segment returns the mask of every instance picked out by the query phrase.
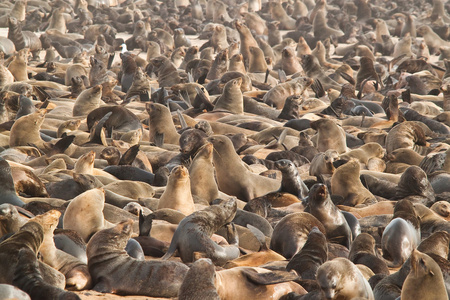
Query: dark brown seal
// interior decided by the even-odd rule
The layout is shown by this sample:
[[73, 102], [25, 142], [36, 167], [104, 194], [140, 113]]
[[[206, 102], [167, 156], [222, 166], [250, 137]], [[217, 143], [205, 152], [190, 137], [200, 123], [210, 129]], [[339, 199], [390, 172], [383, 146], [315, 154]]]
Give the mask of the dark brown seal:
[[121, 222], [112, 228], [101, 230], [92, 237], [87, 246], [87, 251], [89, 271], [95, 284], [94, 291], [114, 293], [125, 295], [143, 295], [153, 297], [176, 297], [180, 287], [188, 270], [186, 266], [178, 262], [146, 261], [140, 261], [132, 258], [125, 253], [124, 249], [132, 233], [132, 227], [133, 221], [131, 219]]

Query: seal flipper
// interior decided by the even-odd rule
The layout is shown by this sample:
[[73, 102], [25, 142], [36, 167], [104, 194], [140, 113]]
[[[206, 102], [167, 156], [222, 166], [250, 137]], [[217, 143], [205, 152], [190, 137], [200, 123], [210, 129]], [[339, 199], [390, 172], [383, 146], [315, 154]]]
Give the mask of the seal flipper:
[[64, 153], [67, 148], [72, 144], [76, 136], [74, 135], [67, 136], [67, 135], [63, 137], [45, 154], [49, 157], [50, 157], [55, 154]]
[[98, 144], [102, 145], [107, 146], [107, 144], [103, 133], [103, 129], [104, 125], [109, 118], [112, 114], [112, 112], [109, 112], [103, 116], [94, 127], [94, 129], [91, 135], [89, 143]]
[[139, 236], [150, 236], [150, 232], [152, 227], [152, 223], [155, 216], [154, 214], [150, 214], [146, 216], [144, 216], [142, 210], [140, 210], [139, 213]]
[[250, 224], [247, 224], [247, 227], [256, 238], [260, 244], [260, 248], [259, 251], [267, 251], [268, 249], [265, 236], [259, 229], [255, 227]]
[[135, 159], [139, 151], [139, 144], [136, 144], [129, 148], [122, 156], [118, 164], [119, 165], [131, 165]]
[[321, 83], [318, 79], [315, 79], [312, 85], [311, 86], [312, 90], [314, 91], [315, 95], [316, 98], [320, 98], [326, 95], [325, 91]]
[[299, 276], [293, 273], [282, 271], [273, 271], [266, 273], [259, 273], [253, 269], [249, 268], [250, 269], [245, 269], [241, 271], [242, 273], [249, 281], [259, 285], [267, 285], [281, 283], [290, 281], [299, 280]]
[[155, 145], [158, 147], [162, 147], [164, 144], [164, 133], [156, 133], [155, 136]]

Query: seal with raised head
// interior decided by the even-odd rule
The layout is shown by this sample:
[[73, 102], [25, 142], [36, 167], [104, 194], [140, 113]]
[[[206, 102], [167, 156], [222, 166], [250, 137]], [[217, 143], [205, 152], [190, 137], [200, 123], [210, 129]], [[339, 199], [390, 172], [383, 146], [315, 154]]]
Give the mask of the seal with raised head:
[[403, 284], [401, 295], [401, 300], [414, 299], [420, 299], [429, 300], [434, 299], [445, 300], [450, 298], [448, 297], [442, 272], [438, 264], [429, 256], [415, 249], [414, 249], [410, 257], [411, 263], [411, 269]]
[[132, 227], [133, 221], [130, 219], [122, 222], [111, 228], [102, 230], [98, 232], [92, 237], [87, 246], [87, 251], [89, 271], [94, 282], [94, 290], [101, 292], [106, 292], [127, 295], [143, 295], [153, 297], [176, 297], [183, 281], [188, 271], [188, 267], [183, 264], [178, 262], [156, 261], [140, 261], [129, 256], [124, 250], [126, 245], [132, 234]]
[[340, 154], [347, 152], [346, 135], [344, 130], [333, 121], [329, 119], [323, 118], [316, 121], [310, 123], [311, 128], [317, 131], [317, 134], [312, 139], [316, 147], [319, 152], [324, 152], [330, 149], [336, 150]]
[[192, 262], [198, 254], [204, 255], [212, 260], [215, 265], [223, 265], [228, 261], [239, 257], [238, 238], [234, 225], [228, 225], [228, 237], [231, 243], [229, 246], [220, 246], [210, 239], [212, 234], [225, 225], [232, 221], [235, 215], [237, 207], [237, 202], [235, 198], [231, 198], [228, 200], [223, 200], [220, 204], [211, 206], [199, 211], [193, 213], [182, 220], [176, 229], [167, 253], [163, 256], [163, 260], [169, 259], [177, 250], [183, 262]]
[[282, 179], [281, 186], [278, 192], [285, 192], [290, 193], [296, 196], [300, 199], [305, 198], [308, 194], [309, 191], [308, 188], [299, 175], [298, 170], [294, 163], [286, 159], [276, 160], [275, 165], [282, 173]]
[[368, 282], [364, 277], [361, 272], [352, 262], [345, 258], [338, 257], [321, 265], [317, 271], [317, 279], [323, 294], [326, 299], [353, 299], [359, 297], [365, 299], [373, 300], [375, 299], [371, 288]]
[[1, 197], [0, 204], [9, 203], [18, 206], [23, 206], [24, 203], [17, 195], [11, 171], [11, 168], [8, 162], [4, 159], [0, 157], [0, 193]]
[[169, 177], [168, 182], [166, 188], [160, 198], [158, 205], [158, 209], [166, 208], [170, 208], [179, 211], [185, 215], [189, 215], [195, 211], [194, 202], [192, 197], [189, 173], [187, 168], [183, 166], [176, 166], [172, 171]]
[[224, 88], [223, 93], [216, 101], [214, 108], [214, 110], [223, 109], [231, 112], [237, 114], [244, 114], [244, 107], [243, 96], [241, 90], [242, 78], [239, 77], [231, 80], [226, 83]]
[[150, 122], [149, 123], [150, 129], [149, 133], [150, 137], [150, 142], [154, 142], [162, 136], [164, 143], [173, 144], [178, 145], [180, 136], [177, 132], [171, 116], [170, 112], [167, 107], [161, 104], [155, 103], [146, 103], [146, 109], [149, 115]]
[[80, 116], [85, 116], [95, 109], [99, 107], [102, 101], [101, 99], [102, 93], [102, 85], [97, 85], [87, 89], [80, 93], [75, 102], [73, 108], [73, 117]]
[[32, 144], [36, 145], [38, 148], [42, 148], [44, 143], [40, 135], [39, 131], [44, 121], [45, 115], [45, 110], [40, 110], [28, 115], [24, 116], [15, 121], [10, 131], [9, 147], [26, 146]]
[[210, 143], [206, 143], [203, 147], [199, 149], [193, 160], [191, 165], [189, 168], [190, 178], [191, 192], [193, 196], [196, 196], [210, 203], [215, 199], [218, 198], [219, 193], [217, 184], [215, 180], [214, 175], [215, 169], [213, 165], [213, 145]]
[[278, 190], [281, 184], [276, 180], [261, 176], [253, 173], [246, 168], [240, 158], [235, 151], [232, 142], [228, 137], [221, 135], [213, 135], [207, 139], [214, 145], [213, 159], [216, 170], [216, 174], [219, 190], [230, 195], [235, 196], [244, 201], [248, 201], [256, 197]]
[[331, 241], [343, 245], [348, 248], [350, 248], [350, 244], [352, 240], [352, 232], [343, 214], [335, 205], [332, 201], [326, 185], [322, 184], [315, 184], [309, 192], [308, 199], [308, 205], [306, 211], [310, 213], [320, 221], [321, 221], [325, 228], [327, 238]]

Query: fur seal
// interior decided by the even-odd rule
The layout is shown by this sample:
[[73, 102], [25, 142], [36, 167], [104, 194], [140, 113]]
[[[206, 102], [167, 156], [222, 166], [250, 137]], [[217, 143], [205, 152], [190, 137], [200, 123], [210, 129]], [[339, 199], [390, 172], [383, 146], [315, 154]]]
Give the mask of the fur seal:
[[177, 262], [155, 261], [140, 261], [133, 258], [124, 252], [125, 247], [132, 234], [132, 227], [133, 221], [130, 219], [122, 222], [111, 228], [102, 230], [98, 232], [92, 237], [87, 246], [88, 265], [90, 273], [94, 282], [94, 291], [114, 293], [125, 295], [143, 295], [153, 297], [176, 297], [183, 281], [188, 271], [188, 267], [181, 263]]
[[324, 226], [326, 231], [326, 235], [329, 240], [342, 245], [350, 249], [350, 244], [352, 240], [352, 232], [343, 214], [335, 205], [332, 201], [326, 185], [322, 184], [315, 184], [309, 192], [308, 199], [308, 206], [305, 211], [310, 213], [320, 221]]
[[246, 168], [234, 149], [232, 142], [228, 137], [220, 135], [214, 135], [206, 139], [214, 145], [213, 159], [216, 170], [216, 174], [219, 190], [223, 192], [237, 197], [242, 200], [247, 201], [265, 194], [279, 189], [280, 185], [278, 181], [255, 174], [251, 172]]
[[317, 280], [322, 291], [323, 296], [327, 299], [352, 299], [360, 297], [364, 299], [374, 300], [375, 299], [371, 288], [367, 280], [363, 276], [361, 272], [352, 262], [345, 258], [338, 257], [321, 265], [317, 271]]
[[163, 194], [161, 195], [158, 206], [158, 209], [165, 208], [170, 208], [179, 211], [185, 215], [189, 215], [194, 212], [195, 209], [190, 186], [191, 188], [189, 173], [187, 168], [183, 166], [178, 166], [173, 169], [171, 173], [165, 190]]
[[264, 95], [263, 99], [264, 103], [265, 103], [278, 109], [282, 109], [285, 104], [286, 99], [290, 96], [301, 96], [308, 87], [312, 84], [313, 80], [307, 77], [300, 77], [291, 81], [279, 84], [271, 89]]
[[273, 232], [270, 244], [271, 249], [279, 253], [288, 259], [292, 258], [305, 244], [309, 233], [315, 225], [323, 234], [327, 234], [324, 225], [312, 215], [308, 213], [303, 212], [301, 213], [292, 213], [282, 218], [275, 227]]
[[40, 110], [28, 115], [24, 116], [14, 122], [13, 126], [11, 128], [9, 145], [10, 147], [25, 146], [29, 144], [35, 144], [39, 149], [43, 147], [44, 142], [41, 137], [39, 131], [44, 121], [45, 115], [45, 110]]
[[203, 299], [219, 300], [221, 299], [218, 294], [216, 289], [214, 280], [215, 274], [215, 269], [214, 265], [210, 259], [206, 258], [202, 258], [193, 263], [186, 275], [184, 280], [179, 290], [178, 299], [183, 300], [191, 300], [200, 298]]
[[211, 206], [199, 211], [193, 213], [182, 220], [178, 226], [175, 232], [168, 250], [162, 259], [165, 260], [173, 256], [177, 249], [183, 262], [192, 262], [198, 254], [204, 255], [212, 260], [215, 265], [223, 265], [228, 261], [239, 257], [238, 238], [236, 230], [233, 225], [228, 225], [228, 237], [231, 243], [229, 246], [221, 246], [212, 241], [210, 237], [215, 232], [223, 226], [230, 222], [234, 218], [237, 207], [237, 202], [235, 198], [227, 200], [223, 200], [220, 204]]
[[150, 133], [149, 131], [150, 138], [150, 142], [156, 142], [157, 139], [161, 139], [166, 143], [170, 144], [179, 145], [179, 140], [180, 136], [177, 132], [168, 108], [161, 104], [155, 103], [146, 103], [146, 109], [149, 115], [150, 121], [149, 123], [150, 127]]
[[291, 161], [286, 159], [285, 159], [275, 161], [275, 165], [282, 173], [282, 177], [281, 186], [278, 192], [285, 192], [290, 193], [296, 196], [300, 199], [305, 198], [308, 194], [309, 190], [301, 178], [295, 165]]
[[411, 263], [411, 269], [403, 284], [401, 294], [401, 299], [404, 300], [413, 298], [424, 299], [448, 299], [447, 293], [442, 272], [438, 264], [429, 256], [413, 248], [410, 259]]
[[340, 154], [347, 152], [346, 138], [345, 131], [334, 122], [332, 120], [323, 118], [310, 123], [311, 128], [317, 131], [316, 137], [311, 138], [316, 147], [319, 152], [325, 152], [330, 149], [335, 150]]
[[213, 145], [210, 143], [206, 143], [203, 147], [199, 149], [193, 160], [191, 165], [189, 168], [191, 191], [192, 195], [200, 198], [205, 200], [210, 204], [214, 199], [218, 198], [219, 193], [217, 184], [215, 180], [214, 175], [215, 170], [213, 164]]
[[391, 267], [397, 267], [401, 265], [405, 262], [412, 252], [420, 243], [420, 224], [413, 207], [412, 203], [407, 200], [402, 200], [397, 202], [394, 208], [393, 220], [386, 226], [381, 239], [381, 244], [383, 252], [383, 257], [388, 260]]
[[291, 259], [286, 267], [286, 271], [294, 270], [300, 275], [302, 279], [308, 279], [315, 280], [317, 270], [321, 265], [327, 261], [328, 257], [328, 250], [327, 241], [325, 236], [317, 227], [313, 227], [309, 233], [306, 242], [299, 252], [294, 255]]
[[4, 159], [0, 157], [0, 190], [1, 200], [0, 204], [4, 204], [7, 203], [22, 207], [25, 203], [17, 196], [13, 178], [11, 168], [8, 162]]
[[233, 79], [227, 82], [224, 87], [223, 94], [217, 99], [215, 103], [214, 110], [223, 109], [231, 112], [237, 114], [244, 114], [244, 107], [243, 96], [241, 90], [242, 78], [238, 77], [240, 78]]
[[81, 92], [77, 98], [73, 107], [73, 117], [81, 116], [85, 116], [95, 109], [99, 107], [102, 102], [101, 98], [102, 92], [102, 85], [97, 85], [92, 87]]
[[339, 167], [335, 170], [332, 176], [331, 181], [331, 190], [333, 195], [338, 195], [343, 197], [343, 203], [338, 203], [344, 205], [351, 206], [355, 206], [359, 204], [368, 204], [372, 202], [376, 202], [375, 196], [367, 189], [363, 185], [360, 179], [360, 166], [358, 160], [350, 160], [350, 161]]
[[378, 257], [377, 254], [376, 241], [372, 236], [367, 233], [360, 233], [354, 240], [351, 245], [349, 254], [348, 259], [355, 264], [360, 264], [364, 265], [368, 267], [376, 274], [390, 275], [390, 273], [385, 261]]

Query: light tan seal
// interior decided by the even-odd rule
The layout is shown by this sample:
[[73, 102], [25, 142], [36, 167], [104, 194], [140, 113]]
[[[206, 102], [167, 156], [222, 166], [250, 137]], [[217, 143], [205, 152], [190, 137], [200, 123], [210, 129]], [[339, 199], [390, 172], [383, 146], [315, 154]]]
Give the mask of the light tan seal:
[[310, 123], [311, 128], [317, 131], [317, 133], [312, 139], [315, 146], [319, 152], [324, 152], [330, 149], [335, 150], [340, 154], [347, 152], [346, 137], [345, 132], [342, 127], [338, 126], [335, 122], [329, 119], [323, 119], [325, 118]]
[[97, 85], [88, 89], [87, 89], [80, 93], [76, 100], [74, 104], [73, 111], [73, 117], [80, 116], [85, 116], [95, 109], [99, 107], [102, 102], [101, 98], [102, 94], [102, 85]]
[[214, 145], [213, 159], [216, 170], [216, 175], [219, 188], [222, 192], [235, 196], [242, 200], [247, 201], [274, 191], [278, 190], [281, 185], [279, 181], [255, 174], [248, 170], [235, 151], [232, 142], [228, 137], [221, 135], [215, 135], [208, 138], [208, 141]]
[[213, 164], [213, 145], [210, 143], [208, 143], [199, 150], [195, 156], [189, 169], [190, 177], [191, 192], [193, 196], [196, 196], [210, 203], [219, 196], [218, 187], [215, 178], [215, 170]]
[[45, 118], [46, 110], [40, 110], [30, 114], [22, 117], [15, 121], [10, 131], [10, 135], [9, 146], [11, 147], [24, 146], [28, 146], [29, 144], [33, 144], [40, 148], [44, 147], [43, 146], [44, 142], [40, 136], [40, 130]]
[[185, 215], [189, 215], [195, 211], [194, 202], [191, 192], [190, 184], [190, 180], [189, 173], [187, 168], [183, 166], [176, 166], [172, 171], [169, 177], [165, 192], [161, 195], [158, 206], [158, 209], [167, 208], [173, 209], [179, 211]]
[[162, 135], [164, 143], [179, 145], [179, 141], [180, 135], [176, 132], [175, 126], [173, 122], [172, 117], [168, 108], [161, 104], [155, 103], [146, 103], [146, 109], [149, 115], [150, 122], [149, 120], [150, 132], [149, 130], [150, 142], [156, 143], [157, 137]]
[[243, 96], [241, 90], [242, 78], [238, 77], [227, 82], [224, 87], [222, 95], [219, 97], [215, 103], [214, 110], [218, 110], [221, 109], [229, 111], [235, 114], [244, 114], [244, 107]]

